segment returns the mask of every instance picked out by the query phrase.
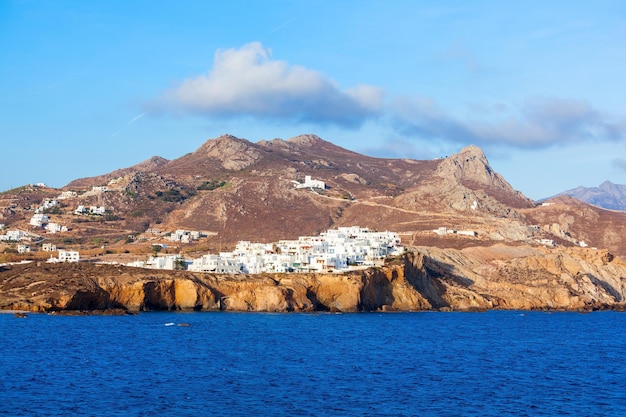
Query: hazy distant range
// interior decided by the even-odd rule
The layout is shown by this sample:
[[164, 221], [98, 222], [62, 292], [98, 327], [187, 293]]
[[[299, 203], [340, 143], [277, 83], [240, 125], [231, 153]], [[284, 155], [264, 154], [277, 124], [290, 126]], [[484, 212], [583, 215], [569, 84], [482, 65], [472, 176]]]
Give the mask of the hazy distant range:
[[566, 195], [575, 198], [593, 205], [608, 209], [626, 211], [626, 185], [615, 184], [609, 181], [606, 181], [597, 187], [583, 187], [581, 186], [564, 192], [557, 195]]

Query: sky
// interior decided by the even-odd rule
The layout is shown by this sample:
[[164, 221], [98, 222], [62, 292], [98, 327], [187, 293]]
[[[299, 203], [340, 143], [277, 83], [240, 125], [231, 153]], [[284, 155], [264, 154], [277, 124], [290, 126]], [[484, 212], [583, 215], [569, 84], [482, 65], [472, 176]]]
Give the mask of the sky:
[[0, 0], [0, 190], [41, 182], [60, 188], [74, 179], [103, 174], [136, 164], [156, 155], [172, 160], [195, 150], [207, 140], [227, 133], [254, 142], [311, 133], [347, 149], [374, 157], [428, 159], [454, 154], [469, 145], [480, 146], [491, 164], [514, 188], [537, 200], [580, 186], [594, 187], [607, 180], [626, 185], [626, 3], [622, 1], [456, 1], [280, 0], [211, 2], [202, 0], [160, 1]]

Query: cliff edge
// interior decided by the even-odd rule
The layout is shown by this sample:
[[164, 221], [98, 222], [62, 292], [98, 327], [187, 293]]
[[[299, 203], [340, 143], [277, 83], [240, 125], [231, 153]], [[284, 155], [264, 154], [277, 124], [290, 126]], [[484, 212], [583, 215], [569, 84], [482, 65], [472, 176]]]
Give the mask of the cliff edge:
[[284, 274], [228, 275], [198, 274], [185, 271], [161, 271], [103, 264], [58, 264], [36, 263], [5, 266], [0, 269], [0, 309], [41, 312], [60, 311], [105, 311], [115, 309], [130, 311], [166, 310], [298, 312], [318, 311], [356, 312], [361, 311], [395, 311], [521, 309], [565, 310], [624, 309], [626, 297], [626, 263], [605, 251], [574, 249], [547, 252], [540, 248], [495, 246], [487, 248], [450, 249], [418, 248], [399, 257], [390, 259], [381, 267], [341, 274]]

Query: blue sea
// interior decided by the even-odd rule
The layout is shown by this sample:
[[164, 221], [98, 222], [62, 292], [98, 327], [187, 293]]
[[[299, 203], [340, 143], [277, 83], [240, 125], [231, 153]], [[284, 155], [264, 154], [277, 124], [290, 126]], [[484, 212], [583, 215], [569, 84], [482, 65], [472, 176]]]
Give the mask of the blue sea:
[[143, 313], [136, 316], [86, 316], [76, 317], [30, 314], [26, 320], [0, 313], [0, 416], [17, 416], [373, 416], [626, 416], [626, 314], [613, 312], [561, 313], [495, 311], [483, 313], [420, 313], [292, 314], [228, 313]]

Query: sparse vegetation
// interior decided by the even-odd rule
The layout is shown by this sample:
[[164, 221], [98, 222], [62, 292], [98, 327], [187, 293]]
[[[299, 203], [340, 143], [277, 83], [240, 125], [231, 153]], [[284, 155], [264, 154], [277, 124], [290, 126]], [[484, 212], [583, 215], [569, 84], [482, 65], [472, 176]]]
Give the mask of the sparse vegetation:
[[56, 206], [46, 209], [43, 210], [43, 213], [46, 214], [60, 215], [64, 213], [63, 212], [59, 206]]
[[107, 221], [115, 221], [123, 219], [119, 216], [111, 213], [106, 213], [104, 216], [104, 220]]
[[144, 216], [145, 213], [144, 210], [135, 210], [131, 212], [130, 216], [136, 218], [136, 217], [140, 217]]
[[123, 194], [124, 196], [125, 197], [129, 199], [135, 199], [138, 195], [138, 193], [132, 190], [126, 189], [125, 189]]
[[214, 190], [218, 188], [224, 187], [227, 183], [226, 181], [212, 180], [208, 181], [205, 181], [196, 188], [199, 190], [210, 190], [208, 191]]
[[154, 197], [165, 202], [171, 202], [180, 203], [188, 198], [194, 194], [188, 194], [186, 195], [177, 189], [172, 188], [165, 191], [156, 191]]

